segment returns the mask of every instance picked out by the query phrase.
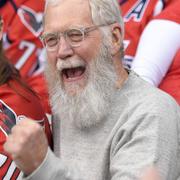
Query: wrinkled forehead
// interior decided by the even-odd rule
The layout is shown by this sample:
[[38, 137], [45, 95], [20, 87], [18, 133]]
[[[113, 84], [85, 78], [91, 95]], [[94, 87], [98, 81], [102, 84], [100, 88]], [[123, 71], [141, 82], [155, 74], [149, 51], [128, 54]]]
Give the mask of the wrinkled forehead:
[[91, 13], [90, 10], [89, 1], [87, 0], [52, 0], [46, 5], [44, 23], [44, 27], [45, 29], [50, 26], [61, 25], [63, 28], [63, 26], [67, 26], [71, 24], [73, 25], [75, 23], [81, 23], [84, 21], [86, 21], [88, 23], [92, 23]]

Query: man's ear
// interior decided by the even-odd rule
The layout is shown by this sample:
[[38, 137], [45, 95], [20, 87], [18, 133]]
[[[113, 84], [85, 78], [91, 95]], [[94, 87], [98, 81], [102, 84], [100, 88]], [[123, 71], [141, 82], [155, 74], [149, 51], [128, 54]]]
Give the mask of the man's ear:
[[122, 38], [121, 29], [118, 23], [116, 23], [112, 25], [112, 46], [111, 55], [113, 56], [117, 54], [119, 51], [120, 53], [121, 42], [122, 44]]

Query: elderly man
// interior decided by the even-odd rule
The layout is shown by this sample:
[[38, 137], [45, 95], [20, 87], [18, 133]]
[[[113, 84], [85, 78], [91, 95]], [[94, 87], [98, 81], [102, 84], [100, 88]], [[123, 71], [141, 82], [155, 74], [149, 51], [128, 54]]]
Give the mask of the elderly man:
[[24, 179], [41, 180], [134, 180], [138, 180], [148, 167], [155, 166], [163, 180], [177, 180], [180, 173], [179, 128], [180, 116], [179, 107], [171, 97], [145, 82], [133, 72], [127, 70], [123, 68], [121, 60], [123, 55], [123, 47], [122, 43], [123, 35], [123, 27], [122, 18], [119, 13], [118, 3], [114, 0], [47, 0], [46, 5], [44, 21], [44, 32], [41, 38], [47, 51], [48, 63], [46, 71], [46, 75], [49, 86], [52, 107], [55, 118], [53, 122], [54, 144], [54, 154], [48, 147], [45, 136], [40, 126], [34, 122], [28, 119], [21, 122], [12, 129], [12, 133], [8, 138], [4, 147], [7, 152], [10, 153], [17, 165], [24, 173]]

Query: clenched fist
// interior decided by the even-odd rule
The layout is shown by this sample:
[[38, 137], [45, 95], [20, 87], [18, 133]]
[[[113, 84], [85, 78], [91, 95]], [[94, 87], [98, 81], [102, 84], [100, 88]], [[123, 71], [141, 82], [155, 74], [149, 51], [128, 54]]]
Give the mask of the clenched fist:
[[31, 174], [42, 162], [44, 159], [46, 155], [48, 147], [48, 143], [42, 127], [36, 122], [32, 120], [28, 119], [27, 119], [20, 122], [15, 126], [12, 128], [12, 132], [8, 137], [6, 142], [4, 145], [4, 150], [11, 155], [17, 166], [20, 169], [27, 175]]

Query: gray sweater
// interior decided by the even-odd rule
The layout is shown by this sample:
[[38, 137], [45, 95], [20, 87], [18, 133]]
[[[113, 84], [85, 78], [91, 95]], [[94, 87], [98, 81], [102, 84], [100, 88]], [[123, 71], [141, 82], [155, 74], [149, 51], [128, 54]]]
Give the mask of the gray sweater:
[[180, 108], [170, 96], [156, 88], [153, 87], [144, 81], [133, 72], [131, 72], [126, 82], [121, 89], [118, 89], [113, 99], [111, 109], [108, 109], [109, 113], [108, 115], [98, 126], [89, 128], [79, 129], [68, 122], [60, 121], [56, 119], [53, 123], [54, 129], [55, 154], [49, 149], [45, 159], [38, 169], [25, 179], [38, 180], [138, 180], [148, 166], [155, 165], [163, 179], [164, 180], [178, 180], [180, 175], [180, 136], [179, 132], [180, 114]]

